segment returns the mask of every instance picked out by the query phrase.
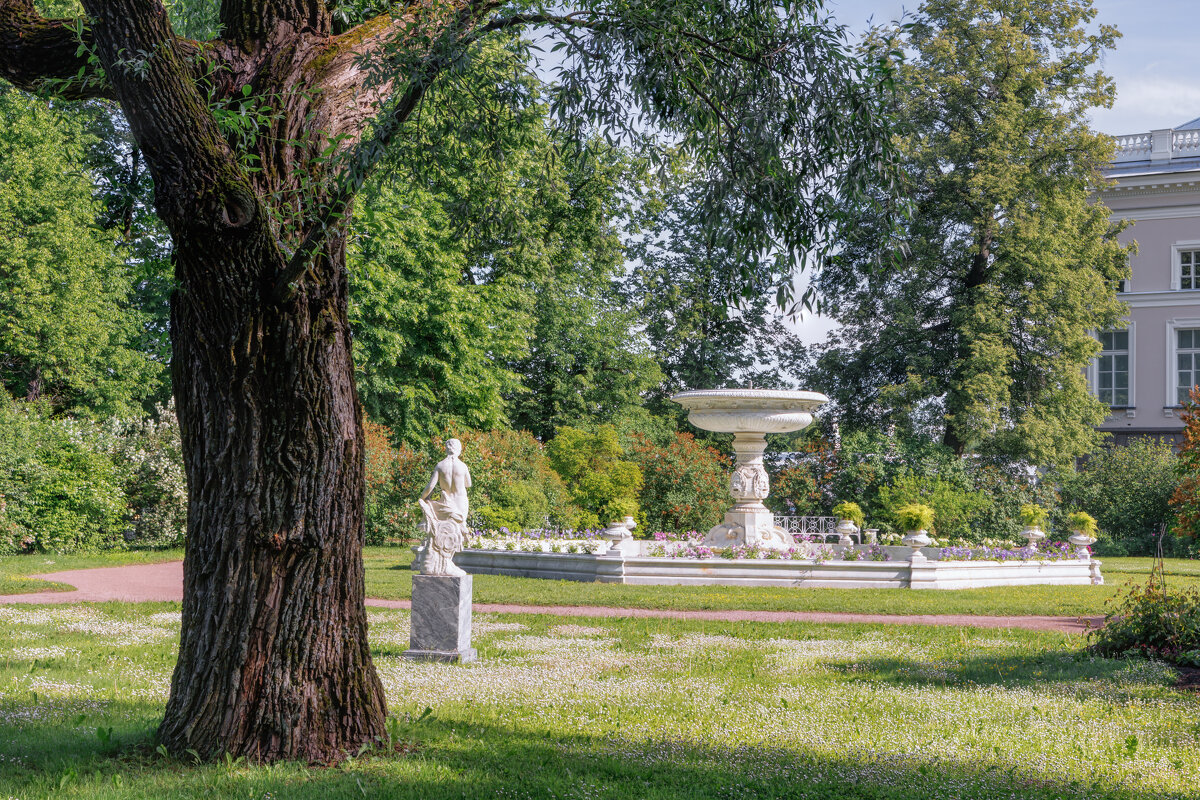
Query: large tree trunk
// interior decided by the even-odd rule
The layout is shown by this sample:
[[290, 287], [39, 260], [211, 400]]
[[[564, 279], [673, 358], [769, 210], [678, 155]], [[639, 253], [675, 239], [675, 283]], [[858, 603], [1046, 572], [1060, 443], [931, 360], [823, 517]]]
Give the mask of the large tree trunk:
[[229, 265], [250, 275], [264, 273], [253, 251], [241, 254], [218, 247], [178, 254], [180, 286], [172, 301], [173, 377], [189, 482], [189, 509], [182, 633], [179, 657], [159, 738], [174, 753], [192, 749], [207, 758], [226, 752], [256, 760], [295, 758], [323, 763], [384, 734], [384, 696], [368, 651], [362, 562], [364, 481], [361, 418], [354, 386], [343, 249], [338, 238], [315, 268], [319, 278], [300, 297], [280, 307], [264, 300], [269, 282], [246, 291], [193, 277], [210, 272], [214, 250], [247, 260]]

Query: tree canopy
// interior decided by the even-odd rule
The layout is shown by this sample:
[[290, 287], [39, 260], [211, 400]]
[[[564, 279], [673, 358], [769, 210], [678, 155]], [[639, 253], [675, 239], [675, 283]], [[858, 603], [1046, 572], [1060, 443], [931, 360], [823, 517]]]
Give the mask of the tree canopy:
[[1123, 310], [1112, 287], [1127, 271], [1127, 249], [1117, 242], [1105, 208], [1093, 196], [1112, 153], [1111, 140], [1087, 129], [1086, 108], [1113, 102], [1112, 82], [1093, 67], [1118, 34], [1110, 26], [1088, 27], [1095, 13], [1089, 0], [932, 0], [923, 4], [910, 26], [876, 33], [912, 51], [913, 57], [899, 69], [898, 110], [904, 193], [911, 198], [911, 215], [897, 229], [891, 219], [867, 214], [848, 228], [843, 248], [830, 259], [815, 283], [843, 327], [822, 351], [814, 381], [835, 397], [846, 419], [861, 426], [923, 418], [954, 450], [1001, 454], [1042, 464], [1063, 463], [1092, 449], [1106, 410], [1089, 392], [1082, 369], [1099, 348], [1091, 332], [1116, 326]]
[[91, 415], [131, 414], [154, 389], [163, 367], [147, 359], [136, 344], [141, 330], [139, 315], [130, 306], [132, 275], [115, 253], [113, 237], [98, 224], [100, 210], [92, 192], [92, 182], [82, 168], [92, 139], [79, 119], [11, 89], [0, 88], [0, 228], [8, 233], [0, 239], [0, 377], [11, 396], [48, 401], [56, 410]]

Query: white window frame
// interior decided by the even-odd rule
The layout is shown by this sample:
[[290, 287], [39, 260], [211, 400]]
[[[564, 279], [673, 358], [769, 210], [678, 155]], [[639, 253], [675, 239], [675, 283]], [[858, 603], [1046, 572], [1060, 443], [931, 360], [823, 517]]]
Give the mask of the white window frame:
[[[1200, 288], [1194, 281], [1192, 289], [1188, 290], [1182, 288], [1180, 270], [1180, 252], [1193, 250], [1200, 251], [1200, 240], [1175, 242], [1172, 246], [1170, 281], [1171, 291], [1193, 291]], [[1193, 274], [1200, 279], [1200, 265], [1193, 264]]]
[[[1128, 334], [1128, 405], [1108, 407], [1117, 411], [1135, 409], [1137, 404], [1136, 391], [1136, 322], [1127, 320], [1127, 327], [1123, 329], [1119, 328], [1115, 330], [1126, 330]], [[1099, 399], [1099, 361], [1100, 357], [1099, 352], [1089, 363], [1085, 376], [1092, 396]], [[1102, 331], [1094, 329], [1091, 334], [1098, 342]]]
[[1166, 370], [1166, 391], [1164, 409], [1179, 408], [1178, 397], [1178, 372], [1177, 361], [1178, 341], [1177, 330], [1182, 329], [1200, 329], [1200, 317], [1167, 319], [1166, 321], [1166, 358], [1165, 362]]

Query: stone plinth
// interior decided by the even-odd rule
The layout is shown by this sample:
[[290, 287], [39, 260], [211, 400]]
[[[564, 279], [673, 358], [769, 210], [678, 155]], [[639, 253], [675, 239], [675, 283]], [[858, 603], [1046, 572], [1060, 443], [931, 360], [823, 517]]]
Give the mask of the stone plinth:
[[413, 575], [410, 647], [403, 655], [409, 659], [454, 662], [470, 662], [476, 660], [477, 652], [471, 645], [472, 611], [472, 576]]

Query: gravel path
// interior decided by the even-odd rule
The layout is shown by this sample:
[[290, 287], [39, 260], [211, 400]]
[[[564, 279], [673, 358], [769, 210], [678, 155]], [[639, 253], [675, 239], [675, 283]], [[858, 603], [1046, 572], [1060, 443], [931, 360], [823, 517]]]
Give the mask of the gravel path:
[[[739, 622], [798, 622], [965, 626], [991, 628], [1012, 628], [1079, 633], [1102, 622], [1104, 617], [1072, 617], [1026, 616], [998, 617], [963, 615], [895, 615], [823, 612], [729, 610], [721, 611], [697, 610], [670, 610], [589, 606], [535, 606], [477, 603], [472, 607], [479, 613], [539, 614], [569, 617], [610, 617], [688, 619]], [[37, 575], [39, 578], [75, 586], [77, 591], [0, 595], [0, 604], [21, 603], [58, 603], [124, 601], [130, 602], [177, 601], [182, 600], [182, 561], [156, 564], [89, 569]], [[366, 599], [367, 606], [400, 609], [411, 608], [408, 600]]]

